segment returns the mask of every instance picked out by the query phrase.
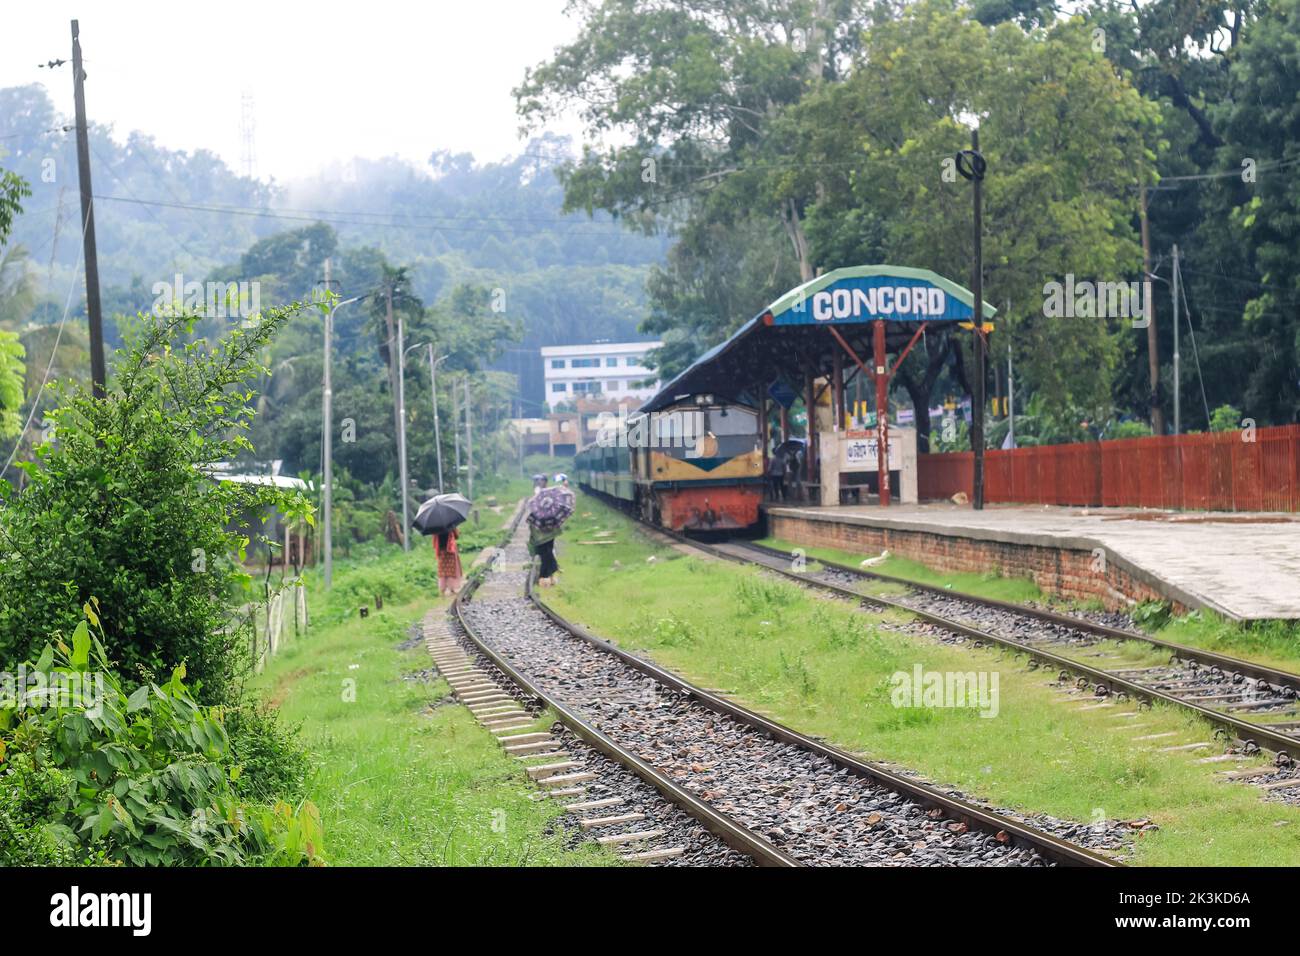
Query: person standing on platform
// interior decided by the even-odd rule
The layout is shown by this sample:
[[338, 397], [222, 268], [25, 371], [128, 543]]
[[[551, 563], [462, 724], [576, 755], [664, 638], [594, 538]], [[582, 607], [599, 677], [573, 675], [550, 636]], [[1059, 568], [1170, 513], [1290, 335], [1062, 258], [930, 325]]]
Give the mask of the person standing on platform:
[[769, 457], [767, 476], [770, 490], [770, 497], [773, 502], [785, 500], [785, 478], [787, 467], [786, 453], [776, 447]]

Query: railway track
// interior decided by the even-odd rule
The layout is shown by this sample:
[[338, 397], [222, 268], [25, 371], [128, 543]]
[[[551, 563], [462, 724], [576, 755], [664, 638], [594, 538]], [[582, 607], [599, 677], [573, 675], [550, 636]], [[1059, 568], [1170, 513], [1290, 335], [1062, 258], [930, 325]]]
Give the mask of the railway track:
[[445, 616], [432, 611], [422, 624], [424, 639], [442, 677], [451, 685], [454, 695], [498, 740], [506, 754], [522, 764], [539, 789], [536, 799], [564, 800], [566, 828], [577, 838], [590, 838], [616, 849], [628, 861], [659, 865], [748, 866], [755, 857], [738, 852], [618, 761], [562, 725], [535, 730], [543, 709], [535, 698], [520, 702], [518, 688], [486, 659], [465, 647]]
[[[535, 600], [527, 585], [532, 566], [526, 555], [524, 529], [519, 526], [475, 590], [467, 591], [454, 605], [455, 632], [437, 646], [440, 653], [478, 656], [482, 663], [469, 665], [482, 674], [499, 673], [502, 696], [511, 696], [504, 684], [519, 688], [534, 709], [549, 707], [570, 734], [632, 772], [732, 849], [764, 865], [959, 865], [1016, 866], [1055, 865], [1114, 866], [1111, 860], [1008, 816], [968, 803], [799, 734], [687, 682], [568, 623]], [[552, 762], [570, 778], [560, 788], [577, 808], [601, 801], [591, 793], [601, 778], [571, 757]], [[553, 735], [531, 742], [558, 748], [561, 741]]]
[[[1050, 611], [970, 596], [832, 562], [809, 559], [803, 570], [795, 570], [795, 554], [745, 541], [708, 543], [646, 525], [650, 529], [714, 556], [741, 563], [754, 564], [845, 599], [910, 614], [938, 630], [964, 639], [1012, 648], [1078, 682], [1078, 686], [1100, 698], [1123, 695], [1148, 704], [1157, 701], [1196, 712], [1228, 736], [1244, 756], [1264, 749], [1276, 753], [1278, 767], [1290, 768], [1300, 756], [1300, 675], [1170, 642], [1098, 622]], [[1106, 641], [1136, 642], [1170, 657], [1167, 663], [1151, 667], [1107, 667]], [[902, 595], [892, 598], [861, 591], [864, 581], [884, 582], [905, 589]], [[1263, 718], [1252, 722], [1247, 715]]]

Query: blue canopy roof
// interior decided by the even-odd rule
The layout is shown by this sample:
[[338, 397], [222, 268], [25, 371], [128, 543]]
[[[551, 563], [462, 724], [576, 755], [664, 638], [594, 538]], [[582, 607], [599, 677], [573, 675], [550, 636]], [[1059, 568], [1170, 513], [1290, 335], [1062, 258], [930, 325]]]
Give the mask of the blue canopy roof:
[[[862, 339], [876, 319], [887, 322], [887, 343], [891, 351], [903, 347], [922, 323], [950, 328], [956, 323], [974, 321], [973, 295], [966, 289], [928, 270], [886, 265], [849, 267], [828, 272], [788, 291], [740, 327], [728, 339], [708, 350], [640, 407], [642, 411], [655, 411], [703, 392], [754, 405], [762, 389], [779, 379], [798, 383], [810, 370], [817, 376], [829, 373], [832, 353], [842, 346], [817, 326], [833, 326], [861, 356], [870, 354], [870, 346]], [[987, 302], [982, 303], [985, 321], [996, 316], [996, 309]]]

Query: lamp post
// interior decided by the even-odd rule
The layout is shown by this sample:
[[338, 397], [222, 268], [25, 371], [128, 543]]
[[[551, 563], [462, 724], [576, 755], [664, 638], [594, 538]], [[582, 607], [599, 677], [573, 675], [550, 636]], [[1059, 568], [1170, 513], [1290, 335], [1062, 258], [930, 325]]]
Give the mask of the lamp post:
[[986, 342], [984, 335], [982, 237], [982, 183], [985, 177], [987, 164], [979, 145], [979, 114], [970, 118], [971, 147], [958, 153], [955, 158], [957, 171], [973, 185], [973, 245], [972, 294], [975, 372], [972, 388], [972, 413], [971, 442], [973, 453], [973, 509], [982, 510], [984, 503], [984, 415], [986, 363], [985, 354]]
[[435, 441], [439, 494], [445, 491], [443, 480], [443, 466], [441, 452], [438, 401], [436, 385], [436, 372], [437, 366], [447, 359], [449, 355], [443, 355], [435, 360], [435, 352], [433, 344], [429, 342], [428, 349], [429, 365], [435, 434]]

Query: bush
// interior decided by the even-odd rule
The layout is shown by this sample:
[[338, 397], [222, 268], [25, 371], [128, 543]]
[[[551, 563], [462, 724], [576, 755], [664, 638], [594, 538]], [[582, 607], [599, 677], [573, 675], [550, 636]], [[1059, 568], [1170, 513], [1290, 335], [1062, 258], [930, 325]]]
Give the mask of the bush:
[[302, 496], [268, 487], [224, 483], [212, 479], [214, 466], [252, 450], [245, 434], [253, 414], [251, 380], [263, 371], [256, 360], [278, 327], [301, 306], [271, 311], [254, 327], [235, 329], [219, 342], [174, 345], [193, 332], [192, 316], [142, 316], [130, 348], [119, 356], [114, 384], [106, 399], [96, 398], [79, 386], [60, 391], [60, 407], [52, 413], [55, 437], [37, 447], [37, 461], [20, 463], [31, 482], [20, 495], [0, 480], [0, 549], [0, 661], [13, 662], [35, 656], [50, 638], [67, 640], [80, 621], [80, 608], [94, 594], [113, 615], [104, 640], [110, 657], [135, 679], [153, 682], [183, 662], [202, 701], [230, 702], [251, 622], [231, 622], [231, 605], [250, 598], [249, 579], [235, 559], [249, 539], [231, 528], [248, 517], [277, 509], [289, 519], [310, 519], [310, 507]]
[[90, 605], [71, 636], [72, 646], [46, 647], [31, 669], [82, 692], [52, 695], [23, 687], [0, 707], [0, 808], [10, 830], [0, 835], [0, 864], [103, 859], [131, 865], [238, 865], [256, 862], [295, 865], [320, 862], [319, 814], [309, 802], [296, 810], [281, 801], [270, 808], [245, 802], [234, 787], [240, 773], [218, 708], [198, 705], [183, 682], [184, 668], [179, 666], [165, 684], [146, 683], [130, 694], [109, 669], [104, 643], [90, 632], [99, 620]]
[[1224, 404], [1215, 408], [1211, 414], [1209, 428], [1211, 432], [1224, 432], [1242, 429], [1242, 414], [1240, 410], [1230, 404]]
[[37, 767], [29, 754], [18, 753], [5, 765], [0, 765], [0, 866], [58, 866], [93, 865], [104, 860], [60, 841], [46, 825], [58, 800], [71, 789], [70, 779], [61, 771], [51, 767]]
[[1152, 436], [1152, 429], [1147, 423], [1134, 419], [1115, 423], [1103, 437], [1109, 440], [1116, 440]]
[[298, 800], [305, 796], [310, 762], [299, 741], [298, 728], [284, 726], [275, 708], [245, 699], [236, 706], [226, 710], [223, 721], [230, 741], [230, 767], [239, 769], [233, 779], [236, 792], [242, 797], [255, 801]]

